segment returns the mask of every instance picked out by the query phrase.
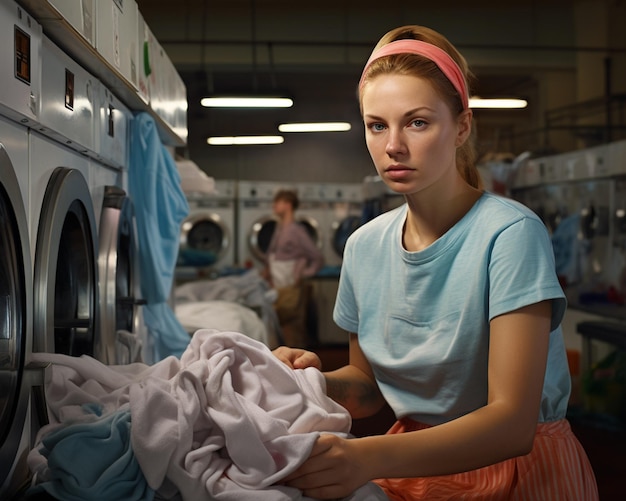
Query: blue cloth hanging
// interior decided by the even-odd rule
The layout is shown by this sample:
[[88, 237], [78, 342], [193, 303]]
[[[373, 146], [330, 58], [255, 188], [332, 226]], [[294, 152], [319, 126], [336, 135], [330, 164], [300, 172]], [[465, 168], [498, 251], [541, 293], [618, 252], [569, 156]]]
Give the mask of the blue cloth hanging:
[[155, 121], [149, 114], [143, 112], [136, 115], [132, 121], [130, 145], [129, 193], [135, 208], [137, 226], [142, 296], [146, 302], [144, 309], [144, 318], [148, 331], [149, 350], [144, 349], [144, 362], [153, 363], [172, 355], [179, 357], [189, 344], [190, 336], [178, 321], [168, 302], [172, 288], [179, 246], [180, 226], [189, 213], [189, 207], [181, 185], [181, 179], [173, 158], [161, 142]]
[[574, 284], [580, 281], [581, 277], [581, 271], [580, 262], [583, 250], [583, 243], [578, 237], [580, 225], [580, 214], [573, 214], [563, 219], [554, 231], [551, 238], [555, 257], [555, 266], [557, 275], [565, 279], [567, 284]]

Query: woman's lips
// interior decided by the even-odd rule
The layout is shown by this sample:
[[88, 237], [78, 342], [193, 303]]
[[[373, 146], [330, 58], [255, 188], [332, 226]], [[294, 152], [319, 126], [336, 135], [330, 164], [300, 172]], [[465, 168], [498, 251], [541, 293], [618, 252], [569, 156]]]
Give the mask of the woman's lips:
[[389, 179], [394, 180], [400, 180], [405, 178], [409, 176], [414, 170], [404, 166], [393, 166], [386, 169], [385, 173]]

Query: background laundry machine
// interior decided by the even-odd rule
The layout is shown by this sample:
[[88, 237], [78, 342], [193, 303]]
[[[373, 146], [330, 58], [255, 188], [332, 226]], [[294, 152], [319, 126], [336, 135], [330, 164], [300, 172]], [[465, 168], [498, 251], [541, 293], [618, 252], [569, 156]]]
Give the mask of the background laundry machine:
[[[237, 221], [238, 233], [238, 263], [245, 268], [257, 267], [262, 268], [265, 263], [266, 253], [277, 221], [272, 211], [273, 198], [276, 192], [282, 188], [296, 190], [301, 200], [303, 185], [294, 184], [290, 185], [284, 185], [274, 182], [250, 181], [239, 181], [238, 186]], [[317, 219], [309, 215], [300, 207], [296, 212], [296, 219], [304, 227], [319, 248], [323, 245], [320, 225]]]
[[344, 247], [347, 240], [351, 233], [361, 225], [362, 221], [363, 205], [362, 184], [343, 183], [327, 185], [326, 194], [329, 209], [326, 214], [325, 223], [325, 243], [323, 248], [326, 267], [336, 267], [341, 265]]
[[264, 267], [265, 252], [269, 245], [275, 222], [272, 207], [273, 196], [279, 187], [278, 183], [268, 182], [239, 180], [237, 191], [237, 263], [244, 268], [260, 268]]
[[321, 183], [315, 183], [303, 182], [296, 185], [300, 202], [299, 207], [296, 211], [296, 217], [300, 223], [304, 225], [310, 235], [316, 243], [325, 258], [325, 248], [328, 235], [327, 221], [330, 208], [327, 192], [328, 185]]
[[319, 345], [345, 345], [348, 341], [347, 334], [334, 323], [332, 316], [336, 297], [344, 247], [348, 237], [353, 231], [361, 225], [362, 211], [362, 184], [340, 183], [325, 185], [323, 193], [326, 208], [321, 217], [323, 228], [324, 245], [322, 247], [325, 263], [323, 270], [318, 275], [312, 279], [312, 294], [316, 316], [316, 340]]
[[189, 215], [181, 224], [180, 248], [177, 262], [176, 275], [178, 280], [191, 280], [211, 276], [217, 276], [228, 273], [235, 265], [236, 237], [235, 219], [236, 201], [236, 180], [215, 180], [213, 193], [190, 193], [186, 194], [189, 205]]

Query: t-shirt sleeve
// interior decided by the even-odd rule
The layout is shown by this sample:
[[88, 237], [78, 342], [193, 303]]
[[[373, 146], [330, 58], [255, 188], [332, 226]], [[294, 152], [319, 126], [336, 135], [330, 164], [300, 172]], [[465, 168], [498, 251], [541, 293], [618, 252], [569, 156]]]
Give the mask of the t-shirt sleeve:
[[333, 319], [339, 327], [349, 332], [357, 333], [359, 323], [358, 310], [355, 298], [352, 280], [352, 270], [354, 262], [354, 244], [352, 236], [347, 241], [344, 251], [343, 259], [333, 315]]
[[555, 269], [554, 254], [547, 230], [541, 221], [530, 218], [523, 218], [502, 231], [494, 241], [489, 266], [489, 320], [499, 315], [545, 300], [553, 300], [551, 330], [556, 329], [562, 320], [567, 304], [563, 291], [558, 281]]

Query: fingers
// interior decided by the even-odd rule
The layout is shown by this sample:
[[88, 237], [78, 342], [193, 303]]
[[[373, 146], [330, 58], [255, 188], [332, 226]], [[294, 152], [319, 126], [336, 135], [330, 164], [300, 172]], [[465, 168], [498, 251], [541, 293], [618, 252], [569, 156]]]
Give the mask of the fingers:
[[321, 371], [322, 367], [320, 358], [313, 352], [303, 351], [294, 361], [294, 368], [299, 369], [303, 369], [309, 367], [313, 367]]
[[348, 495], [366, 481], [358, 478], [359, 476], [350, 466], [351, 461], [342, 452], [344, 439], [330, 434], [323, 434], [315, 443], [309, 458], [295, 471], [283, 480], [285, 484], [300, 490], [307, 496], [316, 499], [335, 499], [342, 498]]
[[303, 369], [309, 367], [314, 367], [321, 371], [322, 366], [321, 361], [316, 354], [302, 349], [296, 349], [282, 346], [275, 349], [272, 353], [282, 362], [292, 369]]
[[283, 480], [287, 483], [294, 481], [301, 486], [303, 481], [306, 477], [320, 473], [327, 469], [332, 467], [332, 465], [327, 465], [328, 458], [325, 456], [330, 452], [337, 437], [329, 434], [322, 434], [316, 441], [313, 446], [307, 460], [296, 470], [289, 475]]
[[293, 362], [295, 358], [293, 354], [293, 350], [285, 346], [280, 346], [272, 351], [273, 355], [286, 365], [293, 369]]

